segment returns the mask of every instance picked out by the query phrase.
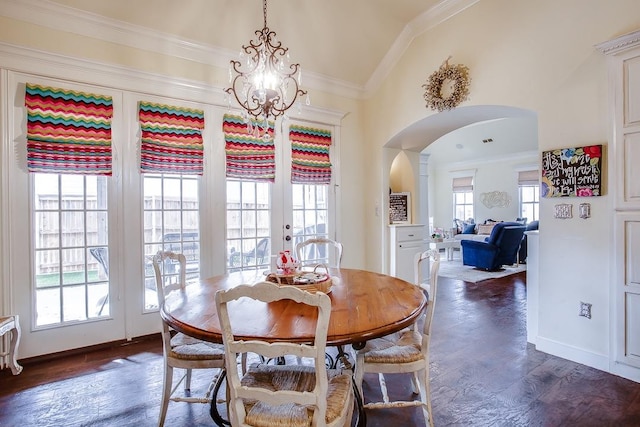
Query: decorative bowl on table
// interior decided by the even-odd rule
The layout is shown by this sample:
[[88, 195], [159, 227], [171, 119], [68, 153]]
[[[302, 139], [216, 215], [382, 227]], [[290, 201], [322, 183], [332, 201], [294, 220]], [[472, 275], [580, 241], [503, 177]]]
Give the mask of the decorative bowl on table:
[[292, 285], [309, 292], [317, 292], [330, 293], [332, 282], [331, 277], [326, 266], [320, 265], [325, 268], [326, 272], [318, 272], [317, 269], [321, 266], [316, 266], [313, 271], [297, 271], [294, 273], [283, 273], [281, 269], [274, 273], [268, 273], [266, 279], [268, 281], [282, 285]]

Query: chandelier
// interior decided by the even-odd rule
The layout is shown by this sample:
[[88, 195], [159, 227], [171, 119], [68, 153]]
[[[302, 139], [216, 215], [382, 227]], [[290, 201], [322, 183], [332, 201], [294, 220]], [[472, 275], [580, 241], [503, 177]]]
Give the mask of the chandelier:
[[[267, 0], [263, 0], [264, 27], [255, 31], [257, 38], [242, 47], [240, 59], [245, 62], [230, 60], [229, 75], [230, 87], [225, 89], [230, 104], [233, 96], [242, 108], [242, 115], [251, 132], [253, 128], [252, 121], [258, 121], [264, 132], [263, 136], [267, 139], [268, 121], [273, 120], [282, 115], [295, 103], [298, 97], [308, 93], [300, 88], [301, 76], [301, 69], [299, 64], [289, 64], [288, 48], [283, 47], [281, 42], [276, 40], [276, 33], [270, 30], [267, 25]], [[307, 94], [307, 105], [309, 100]]]

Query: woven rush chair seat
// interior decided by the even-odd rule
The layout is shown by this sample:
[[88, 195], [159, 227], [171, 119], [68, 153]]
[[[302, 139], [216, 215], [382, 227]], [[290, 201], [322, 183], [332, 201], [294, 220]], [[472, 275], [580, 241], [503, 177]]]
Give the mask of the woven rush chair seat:
[[211, 343], [199, 340], [181, 333], [177, 333], [171, 338], [170, 343], [171, 348], [170, 353], [170, 357], [187, 360], [207, 360], [218, 359], [223, 362], [225, 355], [224, 347], [220, 344]]
[[[425, 310], [417, 320], [411, 326], [398, 332], [377, 339], [369, 340], [363, 348], [355, 351], [356, 355], [355, 383], [364, 401], [362, 384], [366, 373], [377, 374], [383, 401], [366, 402], [363, 407], [367, 409], [389, 408], [422, 407], [425, 421], [430, 427], [434, 425], [431, 405], [429, 381], [429, 346], [431, 331], [431, 325], [436, 299], [438, 274], [440, 263], [440, 256], [438, 250], [429, 250], [421, 253], [417, 253], [414, 260], [414, 270], [415, 286], [420, 286], [428, 295], [428, 304]], [[420, 400], [392, 401], [388, 394], [384, 374], [411, 374], [413, 393], [419, 395]], [[428, 285], [422, 282], [422, 264], [425, 260], [430, 262], [430, 277]]]
[[[163, 380], [163, 389], [158, 420], [158, 426], [163, 426], [170, 401], [191, 403], [216, 404], [214, 395], [215, 386], [222, 377], [225, 369], [226, 354], [223, 345], [211, 343], [197, 339], [171, 329], [167, 323], [161, 319], [161, 332], [163, 344], [164, 373]], [[160, 251], [151, 258], [155, 274], [159, 308], [164, 305], [166, 296], [172, 292], [185, 293], [187, 263], [184, 254], [167, 251]], [[200, 396], [191, 396], [191, 378], [193, 369], [217, 369], [217, 374], [213, 375], [205, 393]], [[179, 369], [183, 374], [174, 387], [173, 374], [175, 369]], [[180, 383], [184, 383], [184, 394], [176, 393]]]
[[[294, 286], [282, 286], [266, 281], [251, 285], [241, 285], [217, 292], [215, 298], [218, 315], [223, 334], [224, 349], [226, 353], [229, 415], [232, 426], [273, 427], [350, 426], [354, 407], [354, 395], [351, 371], [329, 370], [324, 364], [329, 319], [331, 312], [331, 300], [327, 294], [306, 292]], [[249, 298], [267, 305], [272, 303], [293, 304], [291, 310], [304, 305], [311, 307], [317, 314], [312, 344], [281, 341], [269, 342], [256, 337], [246, 340], [234, 335], [234, 328], [241, 320], [232, 314], [241, 311], [242, 305], [237, 303], [240, 298]], [[239, 353], [253, 353], [267, 360], [292, 356], [307, 358], [313, 361], [313, 365], [271, 365], [264, 363], [251, 365], [242, 375], [237, 366], [231, 362], [233, 355]], [[313, 322], [313, 318], [309, 316], [308, 321]]]
[[[283, 367], [279, 365], [257, 364], [250, 366], [240, 385], [251, 387], [258, 387], [273, 391], [290, 390], [301, 392], [313, 392], [316, 382], [314, 366], [299, 365]], [[265, 427], [278, 426], [287, 427], [310, 426], [313, 413], [307, 406], [290, 403], [279, 405], [271, 405], [251, 399], [242, 399], [247, 413], [246, 420], [247, 424], [258, 427]], [[326, 398], [327, 404], [325, 419], [326, 424], [332, 424], [342, 415], [344, 402], [348, 400], [351, 392], [352, 382], [351, 376], [338, 370], [328, 370], [328, 390]]]
[[409, 329], [405, 329], [394, 334], [367, 342], [363, 350], [365, 363], [385, 363], [389, 364], [400, 363], [408, 363], [421, 360], [425, 357], [421, 349], [422, 336], [414, 330]]

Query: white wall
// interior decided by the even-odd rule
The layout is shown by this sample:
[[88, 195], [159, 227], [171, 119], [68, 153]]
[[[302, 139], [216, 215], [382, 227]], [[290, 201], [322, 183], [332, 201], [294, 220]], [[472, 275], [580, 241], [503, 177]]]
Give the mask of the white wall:
[[[0, 16], [0, 44], [13, 48], [22, 49], [27, 56], [43, 52], [84, 61], [90, 70], [98, 70], [101, 64], [118, 67], [144, 74], [149, 73], [149, 79], [160, 85], [158, 92], [172, 96], [181, 97], [184, 90], [197, 90], [204, 85], [211, 88], [211, 103], [226, 108], [222, 90], [228, 83], [228, 69], [192, 61], [133, 48], [88, 37], [82, 37], [69, 32], [59, 31]], [[338, 189], [341, 196], [338, 201], [338, 238], [345, 242], [343, 265], [362, 269], [365, 264], [365, 249], [366, 229], [361, 217], [364, 210], [365, 196], [361, 187], [365, 180], [366, 160], [366, 150], [361, 130], [361, 101], [333, 95], [311, 89], [312, 107], [302, 109], [317, 112], [341, 112], [346, 115], [340, 126], [340, 153], [341, 163], [335, 163]], [[108, 71], [93, 73], [74, 68], [69, 70], [69, 79], [92, 84], [97, 80], [110, 80]], [[0, 51], [0, 68], [21, 69], [20, 60], [9, 65]], [[167, 77], [174, 83], [168, 84], [162, 82], [162, 75]], [[39, 73], [46, 76], [48, 71], [41, 69]], [[57, 15], [50, 19], [60, 19]], [[149, 93], [157, 93], [152, 88]]]
[[[378, 271], [385, 269], [387, 217], [378, 210], [388, 193], [391, 160], [382, 148], [392, 137], [411, 124], [435, 113], [424, 107], [422, 84], [451, 54], [453, 62], [469, 66], [472, 80], [470, 98], [462, 105], [507, 105], [534, 111], [538, 116], [539, 151], [586, 144], [607, 143], [607, 78], [605, 60], [593, 45], [640, 28], [640, 2], [636, 0], [539, 0], [535, 1], [483, 0], [416, 38], [373, 97], [364, 101], [343, 98], [320, 92], [314, 93], [313, 106], [348, 112], [342, 124], [341, 141], [341, 193], [339, 221], [346, 248], [343, 264]], [[544, 350], [604, 369], [610, 353], [609, 290], [609, 255], [612, 251], [610, 201], [605, 188], [605, 196], [591, 199], [592, 219], [554, 220], [553, 209], [558, 200], [542, 200], [540, 240], [540, 305], [539, 346]], [[226, 85], [226, 70], [75, 35], [0, 17], [0, 42], [83, 59], [96, 68], [103, 62], [142, 71], [184, 79], [185, 88], [192, 81], [204, 82], [217, 90]], [[577, 316], [579, 301], [592, 302], [593, 319]], [[494, 181], [489, 189], [499, 189]], [[82, 81], [82, 74], [76, 72], [78, 81]]]
[[[640, 3], [636, 0], [543, 0], [535, 1], [489, 0], [478, 2], [460, 14], [416, 38], [378, 92], [365, 106], [366, 138], [372, 145], [371, 160], [383, 165], [383, 146], [398, 132], [419, 120], [436, 113], [425, 108], [420, 87], [450, 54], [453, 62], [469, 66], [472, 80], [470, 98], [463, 105], [506, 105], [537, 112], [539, 151], [589, 144], [608, 144], [607, 75], [604, 57], [593, 47], [597, 44], [640, 28]], [[557, 220], [553, 218], [554, 205], [563, 202], [577, 203], [576, 199], [542, 199], [540, 209], [540, 278], [539, 349], [606, 370], [611, 353], [609, 346], [611, 333], [609, 289], [612, 218], [610, 196], [591, 197], [592, 219]], [[589, 319], [577, 316], [580, 301], [593, 303], [593, 317]], [[370, 168], [369, 182], [383, 181], [384, 168]], [[376, 269], [379, 265], [376, 251], [370, 250], [367, 259], [369, 268]], [[371, 249], [382, 244], [383, 234], [369, 236]], [[380, 190], [372, 186], [367, 194], [370, 201], [379, 196]], [[608, 186], [613, 185], [612, 180], [605, 177]], [[372, 233], [380, 229], [369, 227]]]
[[[526, 153], [520, 156], [512, 156], [477, 162], [437, 164], [432, 165], [430, 176], [430, 185], [429, 192], [434, 193], [434, 201], [431, 212], [434, 219], [434, 226], [446, 229], [452, 227], [453, 216], [452, 171], [475, 169], [474, 190], [474, 219], [479, 225], [489, 218], [498, 221], [513, 221], [520, 216], [519, 208], [518, 169], [524, 164], [538, 163], [539, 159], [536, 154]], [[481, 202], [481, 194], [494, 191], [507, 192], [512, 202], [506, 207], [497, 207], [489, 208]]]

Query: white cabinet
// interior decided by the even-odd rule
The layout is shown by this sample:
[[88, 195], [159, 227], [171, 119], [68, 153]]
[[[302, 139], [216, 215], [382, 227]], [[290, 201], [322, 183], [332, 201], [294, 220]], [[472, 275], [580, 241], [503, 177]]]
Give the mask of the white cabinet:
[[[391, 245], [390, 252], [390, 274], [394, 276], [409, 282], [414, 282], [414, 260], [415, 254], [426, 250], [426, 245], [425, 226], [421, 224], [411, 224], [407, 225], [390, 225], [390, 241]], [[423, 279], [429, 277], [423, 273]]]
[[611, 330], [614, 347], [613, 363], [611, 363], [613, 373], [635, 380], [640, 382], [640, 169], [637, 165], [640, 161], [640, 31], [636, 31], [599, 45], [600, 50], [607, 55], [610, 79], [610, 98], [613, 102], [611, 113], [611, 143], [608, 168], [616, 184], [612, 189], [614, 204], [613, 208], [614, 230], [614, 252], [612, 258], [612, 295], [611, 308], [614, 320]]

